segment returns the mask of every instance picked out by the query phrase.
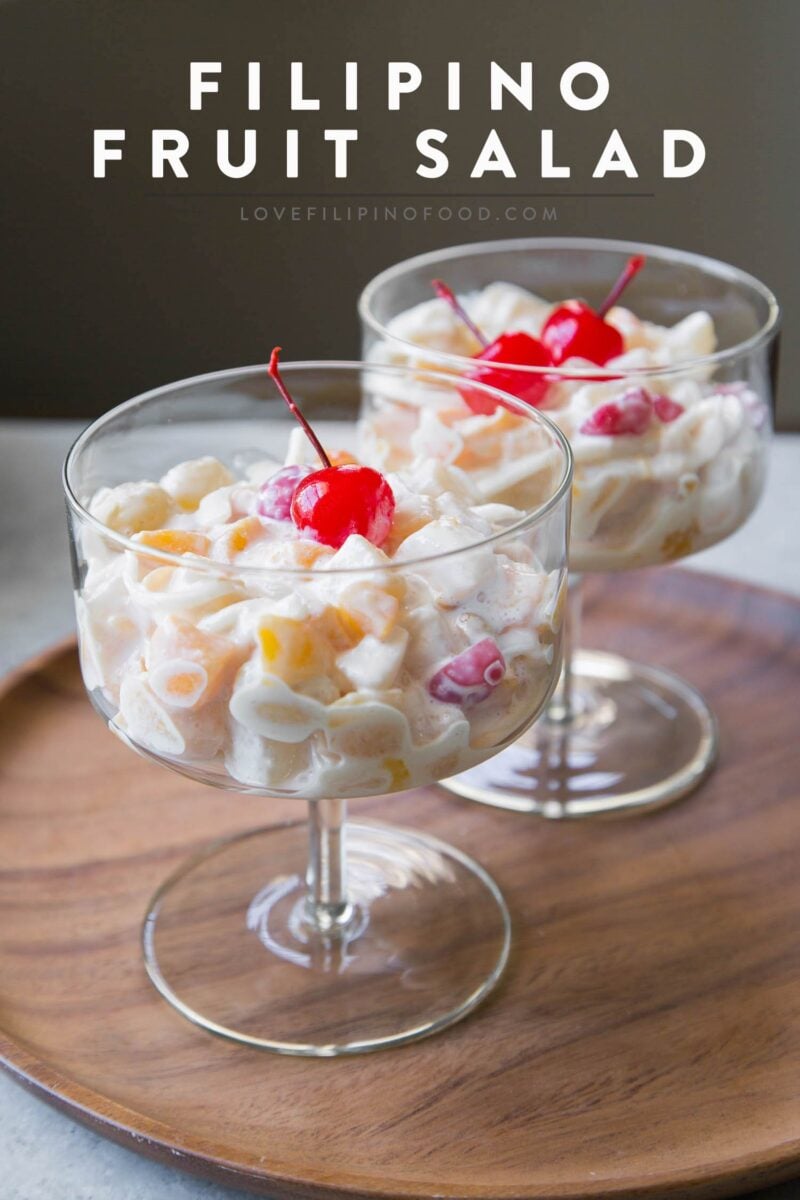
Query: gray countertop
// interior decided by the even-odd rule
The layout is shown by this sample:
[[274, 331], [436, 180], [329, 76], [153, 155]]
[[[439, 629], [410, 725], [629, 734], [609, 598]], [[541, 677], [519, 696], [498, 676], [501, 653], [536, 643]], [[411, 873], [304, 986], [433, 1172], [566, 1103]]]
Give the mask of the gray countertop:
[[[0, 422], [0, 673], [71, 632], [74, 624], [60, 473], [64, 454], [81, 426], [74, 423]], [[6, 1077], [0, 1077], [0, 1156], [3, 1200], [231, 1200], [242, 1193], [201, 1182], [143, 1159], [91, 1133], [21, 1090]], [[800, 595], [800, 435], [780, 435], [774, 442], [765, 499], [747, 525], [724, 543], [686, 561], [684, 565]], [[759, 1193], [759, 1200], [792, 1200], [800, 1195], [800, 1184], [791, 1183]]]

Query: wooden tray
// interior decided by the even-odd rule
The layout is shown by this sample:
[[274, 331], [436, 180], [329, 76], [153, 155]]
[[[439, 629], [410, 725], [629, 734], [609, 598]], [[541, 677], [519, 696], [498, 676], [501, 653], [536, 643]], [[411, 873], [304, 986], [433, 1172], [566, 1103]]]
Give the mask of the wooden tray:
[[145, 902], [157, 884], [185, 855], [221, 834], [302, 815], [298, 805], [224, 796], [141, 761], [105, 731], [84, 697], [72, 648], [59, 647], [8, 681], [0, 702], [0, 1051], [15, 1077], [100, 1132], [132, 1148], [195, 1172], [275, 1197], [367, 1196], [509, 1198], [728, 1195], [800, 1173], [800, 843], [799, 606], [787, 597], [673, 570], [594, 583], [588, 598], [587, 642], [672, 667], [703, 688], [720, 717], [722, 761], [711, 781], [688, 801], [642, 820], [563, 824], [482, 808], [435, 790], [352, 806], [357, 810], [432, 831], [480, 857], [504, 889], [515, 923], [515, 948], [504, 985], [474, 1017], [440, 1036], [409, 1047], [345, 1061], [286, 1059], [219, 1041], [183, 1021], [153, 992], [141, 964], [138, 937]]

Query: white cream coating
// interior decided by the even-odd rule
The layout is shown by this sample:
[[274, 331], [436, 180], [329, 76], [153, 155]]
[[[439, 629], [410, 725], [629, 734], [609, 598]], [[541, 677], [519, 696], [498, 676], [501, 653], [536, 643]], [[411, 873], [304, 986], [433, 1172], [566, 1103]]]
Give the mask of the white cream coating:
[[[617, 570], [666, 562], [704, 548], [734, 532], [752, 511], [762, 491], [764, 475], [764, 427], [769, 423], [766, 401], [745, 382], [714, 385], [710, 370], [689, 363], [712, 354], [716, 347], [715, 325], [707, 312], [694, 312], [670, 328], [643, 321], [619, 305], [606, 318], [623, 335], [625, 352], [605, 365], [606, 370], [688, 366], [679, 372], [601, 381], [569, 380], [550, 385], [541, 406], [570, 439], [575, 461], [570, 556], [573, 570]], [[364, 435], [375, 462], [400, 467], [415, 453], [435, 457], [479, 475], [478, 484], [487, 499], [497, 499], [487, 462], [477, 467], [471, 454], [495, 430], [495, 418], [462, 414], [461, 421], [440, 413], [428, 399], [421, 401], [417, 418], [402, 435], [382, 429]], [[437, 367], [436, 359], [425, 350], [470, 357], [481, 349], [471, 333], [442, 299], [432, 298], [396, 316], [387, 327], [392, 336], [421, 348], [419, 355], [388, 339], [374, 346], [371, 357], [376, 361]], [[554, 306], [514, 284], [498, 282], [459, 298], [471, 317], [490, 339], [503, 332], [522, 331], [537, 337]], [[580, 431], [587, 417], [603, 405], [642, 384], [649, 393], [671, 398], [686, 410], [669, 424], [654, 418], [644, 435], [598, 436]], [[561, 367], [591, 369], [585, 360], [571, 359]], [[500, 471], [497, 482], [507, 485], [508, 475]], [[524, 467], [523, 456], [516, 456], [517, 468]], [[505, 446], [517, 444], [512, 433]], [[409, 446], [406, 456], [397, 447]]]
[[[106, 525], [141, 544], [135, 552], [88, 528], [80, 536], [88, 569], [77, 601], [81, 656], [86, 682], [117, 733], [131, 745], [230, 787], [313, 798], [378, 794], [425, 784], [470, 767], [512, 740], [542, 707], [556, 669], [563, 594], [563, 571], [545, 571], [535, 551], [535, 533], [526, 530], [488, 545], [477, 544], [521, 520], [524, 513], [507, 505], [489, 504], [465, 473], [428, 459], [388, 476], [396, 499], [396, 519], [384, 551], [354, 534], [336, 551], [299, 535], [291, 523], [257, 515], [257, 484], [274, 472], [275, 464], [253, 464], [239, 481], [221, 463], [206, 458], [174, 466], [160, 482], [142, 481], [99, 491], [88, 506]], [[489, 636], [507, 661], [506, 676], [488, 697], [468, 708], [434, 699], [426, 685], [450, 658]], [[303, 445], [293, 438], [288, 457], [295, 462], [307, 459]], [[159, 557], [159, 553], [181, 554], [180, 564]]]

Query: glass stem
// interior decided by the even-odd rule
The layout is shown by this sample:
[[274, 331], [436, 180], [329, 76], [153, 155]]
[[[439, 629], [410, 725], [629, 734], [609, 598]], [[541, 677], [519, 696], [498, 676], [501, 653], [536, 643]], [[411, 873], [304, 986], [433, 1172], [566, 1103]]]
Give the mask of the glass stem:
[[546, 709], [545, 719], [552, 724], [565, 725], [572, 721], [575, 715], [573, 681], [573, 658], [579, 644], [580, 636], [582, 601], [582, 575], [569, 573], [567, 591], [567, 602], [562, 639], [562, 670], [557, 684]]
[[309, 858], [306, 877], [308, 891], [307, 902], [307, 917], [320, 932], [331, 933], [344, 927], [352, 917], [352, 907], [347, 899], [346, 884], [346, 864], [344, 842], [344, 828], [346, 816], [346, 801], [337, 799], [309, 801]]

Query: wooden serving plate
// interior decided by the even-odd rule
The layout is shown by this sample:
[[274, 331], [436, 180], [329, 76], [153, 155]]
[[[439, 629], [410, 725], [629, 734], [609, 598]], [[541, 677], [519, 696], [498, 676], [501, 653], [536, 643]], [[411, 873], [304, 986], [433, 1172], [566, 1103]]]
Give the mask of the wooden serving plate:
[[721, 765], [694, 797], [653, 816], [612, 822], [560, 824], [472, 805], [437, 789], [354, 805], [353, 809], [433, 832], [480, 858], [502, 886], [514, 919], [515, 947], [504, 984], [476, 1015], [443, 1034], [408, 1047], [348, 1060], [287, 1059], [217, 1040], [184, 1021], [161, 1000], [144, 976], [138, 929], [148, 896], [181, 859], [218, 835], [303, 816], [299, 805], [222, 795], [141, 761], [104, 730], [84, 696], [72, 647], [59, 647], [8, 681], [0, 703], [0, 1051], [16, 1079], [105, 1135], [172, 1164], [273, 1197], [553, 1198], [726, 1196], [800, 1173], [800, 723], [799, 605], [780, 595], [673, 569], [594, 583], [588, 591], [587, 643], [674, 668], [702, 688], [720, 716]]

